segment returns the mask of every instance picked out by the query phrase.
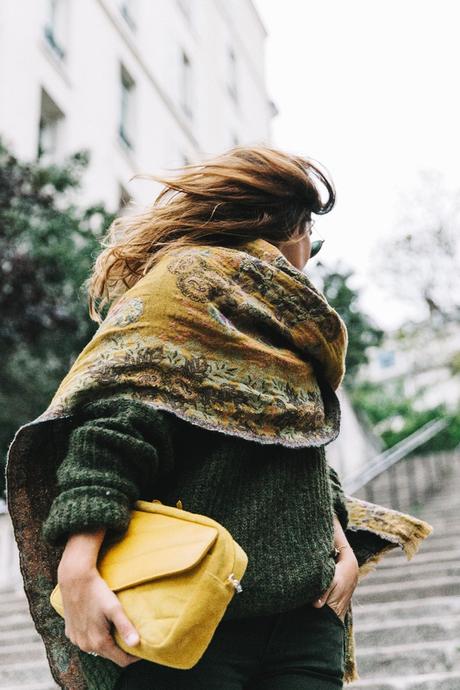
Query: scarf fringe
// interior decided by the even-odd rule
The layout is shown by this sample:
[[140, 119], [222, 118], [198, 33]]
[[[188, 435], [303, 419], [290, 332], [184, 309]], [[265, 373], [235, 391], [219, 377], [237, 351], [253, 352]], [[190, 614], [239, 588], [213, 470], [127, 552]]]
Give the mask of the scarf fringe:
[[[372, 503], [347, 495], [350, 521], [349, 529], [368, 531], [377, 534], [389, 542], [375, 553], [370, 555], [359, 567], [359, 581], [370, 573], [375, 571], [378, 562], [390, 551], [400, 546], [406, 556], [407, 560], [411, 560], [420, 547], [423, 540], [433, 532], [433, 526], [417, 517], [388, 508], [384, 508], [382, 513], [382, 507]], [[356, 648], [352, 617], [352, 604], [350, 604], [346, 619], [346, 634], [344, 671], [343, 682], [347, 684], [360, 680], [356, 658]]]
[[432, 525], [424, 521], [418, 520], [416, 523], [411, 516], [406, 516], [406, 521], [410, 521], [414, 522], [414, 528], [411, 534], [409, 534], [403, 543], [403, 548], [408, 561], [412, 558], [418, 550], [423, 539], [424, 539], [432, 533], [434, 529]]
[[349, 609], [346, 615], [346, 628], [345, 633], [346, 637], [345, 648], [344, 668], [343, 683], [347, 683], [347, 684], [360, 679], [357, 666], [356, 657], [356, 647], [353, 626], [351, 608], [351, 602]]
[[363, 530], [371, 532], [392, 543], [401, 546], [409, 561], [418, 550], [422, 541], [432, 533], [434, 528], [427, 522], [415, 516], [370, 502], [345, 494], [349, 516], [349, 530]]

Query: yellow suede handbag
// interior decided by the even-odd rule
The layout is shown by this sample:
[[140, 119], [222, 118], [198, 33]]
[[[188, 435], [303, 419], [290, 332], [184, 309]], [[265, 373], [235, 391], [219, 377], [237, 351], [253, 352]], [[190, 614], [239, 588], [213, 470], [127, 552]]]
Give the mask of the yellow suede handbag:
[[[125, 534], [114, 543], [102, 544], [97, 563], [99, 573], [120, 601], [126, 614], [139, 633], [140, 642], [131, 648], [114, 628], [114, 639], [121, 648], [132, 655], [164, 665], [180, 669], [188, 669], [195, 665], [203, 655], [233, 596], [243, 590], [240, 582], [247, 568], [248, 555], [220, 523], [206, 516], [184, 510], [179, 500], [174, 508], [157, 500], [151, 501], [137, 500], [131, 513], [131, 519]], [[50, 594], [51, 606], [64, 618], [64, 612], [59, 583]]]

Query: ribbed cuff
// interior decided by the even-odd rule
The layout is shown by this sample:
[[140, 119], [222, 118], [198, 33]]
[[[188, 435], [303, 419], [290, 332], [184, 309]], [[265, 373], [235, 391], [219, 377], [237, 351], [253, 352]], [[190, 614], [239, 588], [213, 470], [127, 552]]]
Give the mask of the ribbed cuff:
[[59, 494], [53, 502], [47, 518], [42, 525], [42, 536], [49, 544], [57, 546], [65, 544], [69, 535], [73, 533], [96, 530], [103, 527], [107, 527], [107, 533], [122, 534], [128, 527], [131, 516], [131, 509], [127, 497], [121, 492], [112, 488], [89, 486], [83, 486], [70, 489]]

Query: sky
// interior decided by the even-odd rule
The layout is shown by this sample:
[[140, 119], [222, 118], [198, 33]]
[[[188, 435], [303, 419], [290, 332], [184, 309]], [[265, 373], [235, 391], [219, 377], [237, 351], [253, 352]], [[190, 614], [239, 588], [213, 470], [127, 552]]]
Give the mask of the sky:
[[397, 327], [407, 318], [421, 319], [428, 314], [397, 300], [376, 284], [374, 257], [382, 252], [384, 242], [403, 231], [402, 216], [407, 198], [420, 187], [420, 171], [436, 171], [441, 174], [444, 186], [454, 192], [459, 190], [460, 139], [458, 134], [460, 119], [458, 72], [460, 61], [460, 43], [458, 39], [458, 3], [452, 0], [253, 0], [268, 33], [266, 44], [266, 72], [268, 93], [280, 112], [272, 121], [272, 144], [287, 151], [316, 159], [331, 176], [337, 192], [336, 206], [328, 215], [314, 216], [316, 228], [325, 242], [318, 257], [325, 263], [352, 269], [355, 275], [349, 284], [360, 290], [360, 305], [380, 327], [390, 330]]

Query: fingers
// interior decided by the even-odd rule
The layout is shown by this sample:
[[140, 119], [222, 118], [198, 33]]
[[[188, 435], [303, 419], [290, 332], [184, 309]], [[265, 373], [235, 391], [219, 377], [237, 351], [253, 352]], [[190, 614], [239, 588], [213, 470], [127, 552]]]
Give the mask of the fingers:
[[349, 605], [349, 600], [343, 598], [336, 598], [338, 597], [333, 595], [331, 596], [330, 595], [322, 597], [322, 605], [327, 605], [334, 610], [334, 611], [341, 619], [343, 623], [344, 621], [345, 615]]
[[95, 652], [102, 657], [110, 659], [119, 666], [124, 667], [136, 661], [140, 661], [140, 658], [126, 653], [116, 644], [111, 635], [108, 632], [107, 635], [95, 637], [78, 645], [82, 651], [89, 652]]
[[320, 599], [315, 600], [313, 604], [316, 608], [320, 608], [324, 606], [328, 606], [333, 609], [333, 610], [342, 621], [343, 623], [348, 605], [344, 606], [343, 602], [329, 599], [325, 596]]
[[115, 627], [118, 637], [124, 640], [127, 646], [134, 647], [140, 642], [139, 634], [124, 612], [120, 601], [100, 575], [96, 573], [87, 578], [79, 579], [73, 587], [64, 589], [63, 593], [65, 618], [65, 635], [84, 652], [94, 652], [113, 661], [120, 666], [125, 666], [140, 660], [140, 657], [128, 653], [119, 646], [113, 636], [111, 626]]
[[111, 620], [120, 636], [121, 636], [127, 645], [131, 647], [136, 646], [140, 640], [138, 632], [126, 615], [120, 603], [117, 599], [106, 612], [107, 619]]
[[66, 623], [65, 635], [84, 652], [95, 652], [99, 655], [109, 659], [118, 665], [124, 667], [142, 659], [126, 652], [118, 646], [110, 631], [110, 620], [115, 626], [117, 631], [129, 646], [135, 646], [140, 640], [138, 633], [124, 612], [120, 602], [113, 594], [113, 601], [107, 606], [102, 608], [101, 615], [93, 619], [91, 624], [77, 630]]
[[140, 658], [127, 653], [117, 645], [107, 629], [103, 632], [97, 632], [91, 636], [82, 637], [78, 636], [74, 637], [66, 631], [65, 633], [72, 643], [79, 647], [83, 652], [95, 652], [100, 656], [107, 658], [122, 667], [141, 660]]
[[333, 579], [328, 589], [323, 592], [318, 598], [313, 601], [312, 605], [318, 609], [327, 603], [337, 612], [340, 617], [344, 616], [348, 607], [353, 592], [356, 586], [356, 579], [350, 577], [351, 570], [349, 568], [348, 560], [341, 562], [336, 562], [336, 568]]
[[313, 601], [313, 606], [319, 608], [325, 604], [335, 584], [333, 579], [333, 583], [331, 583], [330, 587], [321, 594], [318, 598]]

